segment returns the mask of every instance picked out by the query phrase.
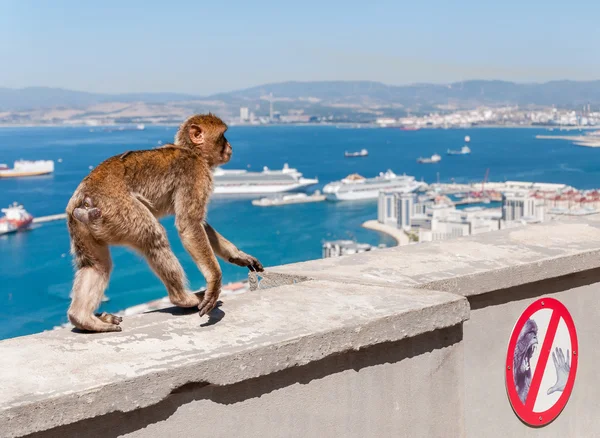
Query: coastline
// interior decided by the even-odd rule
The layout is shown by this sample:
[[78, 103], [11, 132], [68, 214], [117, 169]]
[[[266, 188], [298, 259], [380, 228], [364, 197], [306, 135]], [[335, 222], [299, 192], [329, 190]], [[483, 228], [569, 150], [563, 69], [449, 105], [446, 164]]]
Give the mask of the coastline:
[[[376, 123], [356, 122], [333, 122], [329, 123], [281, 123], [255, 124], [229, 123], [229, 127], [281, 127], [285, 126], [296, 127], [315, 127], [319, 126], [352, 128], [357, 129], [400, 129], [401, 125], [387, 126], [380, 126]], [[75, 128], [88, 128], [92, 129], [135, 124], [132, 122], [119, 124], [120, 123], [90, 125], [84, 123], [62, 124], [58, 123], [22, 124], [6, 124], [0, 123], [0, 129], [5, 128], [66, 128], [70, 127]], [[480, 124], [482, 125], [462, 126], [451, 126], [447, 127], [437, 126], [424, 126], [419, 128], [419, 130], [459, 130], [480, 129], [501, 128], [516, 129], [514, 128], [531, 129], [560, 129], [555, 126], [509, 124], [497, 125]], [[573, 131], [596, 130], [600, 129], [600, 125], [589, 125], [591, 126], [574, 127], [563, 127], [561, 131]], [[159, 127], [178, 127], [178, 123], [160, 123], [142, 122], [148, 127], [152, 126]]]
[[410, 243], [409, 237], [400, 229], [379, 223], [377, 220], [370, 220], [363, 223], [362, 226], [364, 228], [383, 233], [393, 238], [397, 242], [397, 246], [404, 246]]

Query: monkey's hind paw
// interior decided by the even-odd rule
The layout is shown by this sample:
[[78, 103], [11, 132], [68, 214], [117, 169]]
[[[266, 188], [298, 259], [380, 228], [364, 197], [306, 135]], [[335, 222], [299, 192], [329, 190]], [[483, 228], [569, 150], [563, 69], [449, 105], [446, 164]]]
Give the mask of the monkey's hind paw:
[[219, 293], [211, 293], [209, 294], [205, 294], [203, 301], [198, 305], [200, 317], [205, 315], [205, 314], [209, 313], [217, 306]]
[[97, 315], [100, 320], [106, 323], [118, 325], [122, 322], [123, 318], [118, 316], [117, 316], [104, 312], [101, 314]]

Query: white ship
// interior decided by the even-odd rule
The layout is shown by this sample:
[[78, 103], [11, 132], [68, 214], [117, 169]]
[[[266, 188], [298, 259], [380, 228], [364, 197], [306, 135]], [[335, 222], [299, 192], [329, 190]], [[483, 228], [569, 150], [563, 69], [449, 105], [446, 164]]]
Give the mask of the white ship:
[[471, 153], [471, 149], [467, 146], [465, 145], [459, 150], [452, 150], [448, 149], [447, 152], [448, 155], [462, 155], [469, 154]]
[[436, 163], [440, 161], [441, 161], [441, 156], [437, 154], [433, 154], [430, 158], [423, 158], [421, 157], [417, 159], [417, 162], [420, 163]]
[[266, 207], [267, 206], [275, 206], [292, 204], [307, 203], [318, 202], [326, 200], [326, 196], [321, 194], [319, 191], [315, 191], [315, 193], [310, 196], [304, 193], [300, 193], [288, 194], [282, 196], [272, 197], [267, 197], [254, 200], [252, 202], [253, 205]]
[[54, 172], [54, 161], [50, 160], [41, 160], [35, 161], [19, 160], [14, 162], [14, 167], [11, 169], [6, 169], [0, 170], [0, 178], [20, 177], [29, 176], [35, 176], [48, 174]]
[[368, 150], [366, 149], [361, 149], [361, 151], [355, 152], [345, 152], [345, 157], [364, 157], [368, 156]]
[[318, 183], [318, 179], [312, 179], [304, 178], [301, 173], [285, 164], [282, 170], [271, 170], [266, 167], [264, 167], [262, 172], [250, 172], [246, 170], [227, 170], [218, 168], [213, 172], [214, 190], [214, 194], [258, 194], [279, 193], [296, 191]]
[[326, 185], [323, 190], [329, 200], [354, 200], [377, 199], [379, 195], [379, 190], [394, 190], [410, 192], [417, 190], [421, 187], [421, 183], [415, 181], [414, 177], [405, 175], [398, 176], [390, 170], [373, 178], [365, 178], [357, 174], [353, 174], [339, 181], [333, 182]]

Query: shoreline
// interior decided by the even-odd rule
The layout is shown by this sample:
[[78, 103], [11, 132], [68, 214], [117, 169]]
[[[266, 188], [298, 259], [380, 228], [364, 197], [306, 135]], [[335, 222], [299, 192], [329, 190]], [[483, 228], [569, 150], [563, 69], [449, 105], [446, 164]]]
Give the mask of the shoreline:
[[[384, 129], [400, 129], [402, 125], [392, 126], [381, 126], [375, 123], [351, 122], [333, 122], [331, 123], [281, 123], [259, 124], [251, 124], [229, 123], [229, 127], [283, 127], [287, 126], [292, 127], [345, 127], [357, 129], [361, 128]], [[458, 130], [481, 129], [503, 128], [510, 129], [539, 129], [544, 130], [555, 129], [560, 129], [561, 131], [596, 130], [600, 129], [600, 125], [587, 126], [583, 127], [564, 127], [561, 129], [555, 126], [521, 125], [517, 124], [513, 125], [495, 125], [454, 126], [445, 128], [440, 126], [421, 127], [417, 130]], [[44, 124], [0, 124], [0, 129], [5, 128], [88, 128], [92, 129], [136, 124], [132, 122], [120, 124], [115, 123], [111, 124], [88, 125], [84, 123], [70, 124], [58, 124], [54, 123]], [[142, 122], [148, 127], [179, 127], [178, 123], [156, 123]]]
[[386, 225], [380, 223], [376, 220], [370, 220], [365, 222], [361, 225], [362, 227], [373, 231], [377, 231], [387, 235], [395, 240], [397, 244], [396, 246], [404, 246], [410, 244], [409, 237], [402, 230]]

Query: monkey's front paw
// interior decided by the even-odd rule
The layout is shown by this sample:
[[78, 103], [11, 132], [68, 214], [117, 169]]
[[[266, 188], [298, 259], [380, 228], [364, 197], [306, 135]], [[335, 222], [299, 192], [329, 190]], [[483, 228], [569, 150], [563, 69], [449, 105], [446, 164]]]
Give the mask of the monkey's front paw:
[[263, 265], [261, 264], [259, 260], [252, 256], [247, 254], [240, 251], [238, 255], [229, 259], [230, 262], [239, 266], [243, 266], [247, 267], [252, 271], [256, 271], [260, 272], [264, 271]]

